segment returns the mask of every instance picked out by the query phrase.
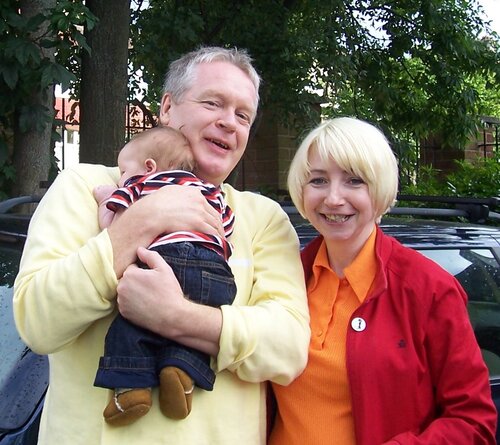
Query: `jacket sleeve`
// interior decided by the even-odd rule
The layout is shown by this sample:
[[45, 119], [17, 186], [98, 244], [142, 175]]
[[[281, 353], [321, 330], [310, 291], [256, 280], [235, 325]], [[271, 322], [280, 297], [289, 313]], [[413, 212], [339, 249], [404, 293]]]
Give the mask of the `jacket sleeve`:
[[440, 443], [452, 443], [456, 445], [478, 444], [491, 445], [496, 443], [495, 436], [497, 417], [496, 409], [492, 401], [487, 369], [476, 341], [466, 308], [466, 295], [458, 281], [450, 277], [453, 283], [443, 283], [431, 309], [427, 327], [426, 343], [439, 416], [421, 432], [405, 432], [394, 437], [387, 445], [399, 444], [404, 445]]
[[113, 267], [113, 253], [107, 230], [99, 231], [97, 215], [97, 206], [92, 193], [93, 186], [100, 184], [113, 184], [115, 179], [109, 174], [112, 170], [102, 166], [81, 165], [73, 169], [64, 170], [60, 173], [39, 204], [31, 221], [18, 275], [14, 287], [14, 315], [18, 331], [25, 342], [36, 352], [46, 354], [56, 352], [76, 339], [92, 322], [109, 314], [113, 309], [117, 282]]
[[233, 306], [222, 306], [223, 322], [219, 352], [216, 365], [217, 370], [228, 369], [236, 373], [240, 379], [250, 382], [259, 382], [267, 380], [286, 385], [302, 372], [306, 364], [310, 334], [309, 319], [303, 272], [299, 257], [299, 248], [297, 236], [287, 216], [276, 202], [261, 197], [255, 201], [229, 202], [235, 214], [235, 229], [231, 240], [235, 248], [230, 263], [237, 281], [238, 292]]

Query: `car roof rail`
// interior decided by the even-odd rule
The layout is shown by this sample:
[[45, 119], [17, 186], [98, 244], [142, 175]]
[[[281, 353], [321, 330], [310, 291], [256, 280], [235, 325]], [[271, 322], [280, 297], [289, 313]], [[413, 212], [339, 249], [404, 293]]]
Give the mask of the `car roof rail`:
[[17, 206], [24, 204], [28, 204], [37, 203], [41, 201], [41, 196], [33, 195], [27, 195], [8, 199], [4, 201], [0, 202], [0, 214], [5, 214]]
[[449, 208], [397, 207], [392, 207], [389, 213], [395, 215], [416, 215], [421, 216], [464, 217], [470, 222], [479, 223], [483, 223], [489, 220], [493, 220], [500, 221], [500, 213], [492, 210], [500, 207], [500, 197], [484, 198], [460, 197], [433, 196], [427, 195], [412, 195], [398, 194], [397, 201], [407, 201], [433, 203], [452, 205], [454, 208]]

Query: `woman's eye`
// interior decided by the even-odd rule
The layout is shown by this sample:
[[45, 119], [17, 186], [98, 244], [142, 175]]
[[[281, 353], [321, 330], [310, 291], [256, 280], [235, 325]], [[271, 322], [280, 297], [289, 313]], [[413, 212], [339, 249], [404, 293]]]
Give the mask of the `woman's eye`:
[[326, 183], [326, 179], [322, 177], [314, 177], [309, 179], [308, 183], [314, 185], [321, 185]]
[[355, 177], [353, 177], [349, 179], [349, 183], [353, 185], [361, 185], [366, 183], [360, 178], [356, 177]]

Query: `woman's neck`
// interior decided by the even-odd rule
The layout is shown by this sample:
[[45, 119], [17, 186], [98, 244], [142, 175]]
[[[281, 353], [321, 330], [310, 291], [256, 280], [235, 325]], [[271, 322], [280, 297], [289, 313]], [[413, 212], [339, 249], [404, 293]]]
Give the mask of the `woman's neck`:
[[329, 262], [330, 266], [340, 279], [345, 277], [344, 270], [353, 262], [360, 252], [373, 231], [375, 227], [373, 227], [361, 234], [353, 241], [352, 239], [344, 240], [325, 240]]

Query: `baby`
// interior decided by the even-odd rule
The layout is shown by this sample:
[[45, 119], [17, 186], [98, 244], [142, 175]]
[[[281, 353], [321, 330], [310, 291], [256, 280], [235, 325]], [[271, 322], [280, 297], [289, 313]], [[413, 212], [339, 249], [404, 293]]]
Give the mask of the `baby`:
[[[234, 220], [233, 213], [225, 201], [221, 189], [196, 177], [192, 172], [194, 165], [193, 155], [187, 140], [181, 132], [169, 127], [156, 127], [140, 133], [122, 148], [117, 159], [121, 174], [118, 190], [111, 186], [99, 186], [93, 191], [99, 206], [99, 224], [102, 230], [139, 198], [167, 185], [181, 185], [197, 187], [213, 207], [220, 213], [226, 237], [187, 231], [162, 234], [155, 239], [149, 248], [158, 252], [172, 268], [185, 294], [190, 300], [215, 307], [232, 303], [236, 293], [234, 278], [227, 261], [233, 249], [227, 238], [232, 233]], [[192, 396], [195, 385], [206, 390], [212, 390], [215, 379], [208, 355], [165, 338], [133, 324], [118, 314], [109, 329], [105, 341], [104, 355], [100, 360], [94, 386], [113, 389], [114, 394], [103, 413], [106, 423], [113, 425], [128, 425], [145, 415], [152, 406], [151, 388], [159, 385], [159, 402], [162, 413], [169, 418], [183, 419], [191, 412]]]

